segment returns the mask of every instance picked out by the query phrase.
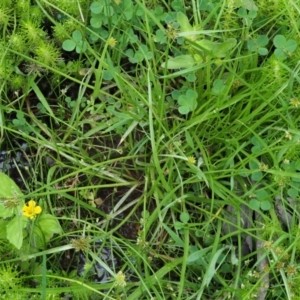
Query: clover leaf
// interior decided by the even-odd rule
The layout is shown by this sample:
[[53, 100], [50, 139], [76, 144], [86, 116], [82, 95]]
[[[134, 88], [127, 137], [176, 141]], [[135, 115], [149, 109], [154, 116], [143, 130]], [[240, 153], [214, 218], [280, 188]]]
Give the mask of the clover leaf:
[[175, 11], [179, 12], [180, 11], [184, 12], [185, 11], [185, 7], [183, 6], [182, 1], [178, 0], [174, 0], [173, 2], [172, 0], [171, 6], [174, 10]]
[[252, 52], [256, 52], [261, 55], [267, 55], [268, 53], [268, 49], [263, 46], [266, 46], [268, 44], [269, 40], [267, 36], [265, 35], [259, 35], [256, 39], [247, 41], [247, 45], [248, 49]]
[[258, 8], [255, 4], [253, 0], [234, 0], [234, 6], [237, 7], [242, 7], [250, 11], [251, 10], [257, 11], [258, 9]]
[[154, 37], [154, 41], [160, 44], [165, 44], [167, 41], [167, 37], [165, 33], [165, 32], [160, 29], [159, 28], [156, 32], [155, 36]]
[[28, 125], [27, 121], [26, 121], [24, 113], [20, 111], [18, 111], [16, 115], [16, 118], [12, 120], [13, 125], [24, 132], [29, 133], [31, 132], [31, 128]]
[[104, 7], [104, 4], [98, 1], [94, 2], [93, 2], [90, 7], [91, 12], [95, 14], [98, 14], [102, 12]]
[[93, 2], [90, 7], [91, 13], [90, 25], [94, 28], [101, 28], [101, 27], [103, 23], [103, 13], [102, 13], [104, 8], [104, 4], [100, 2], [96, 1], [98, 2]]
[[213, 84], [212, 91], [213, 94], [216, 95], [221, 95], [223, 93], [227, 86], [225, 85], [221, 79], [216, 79]]
[[143, 61], [144, 60], [148, 60], [152, 58], [153, 57], [153, 53], [150, 51], [146, 45], [142, 44], [142, 46], [141, 44], [136, 52], [135, 53], [133, 49], [129, 49], [125, 52], [131, 63], [138, 63]]
[[197, 100], [198, 94], [194, 90], [188, 89], [185, 94], [181, 94], [178, 98], [178, 102], [179, 106], [178, 110], [182, 115], [187, 114], [192, 111], [194, 111], [197, 107]]
[[271, 206], [271, 203], [269, 199], [272, 197], [268, 191], [264, 190], [260, 190], [256, 192], [256, 198], [251, 199], [249, 203], [250, 208], [251, 208], [254, 210], [258, 210], [260, 209], [265, 211], [270, 210]]
[[214, 2], [216, 1], [206, 0], [200, 0], [199, 3], [199, 10], [207, 11], [211, 12], [215, 7], [218, 4]]
[[261, 151], [266, 147], [266, 143], [264, 143], [264, 141], [255, 136], [251, 138], [251, 141], [253, 145], [252, 149], [251, 147], [251, 152], [254, 154], [260, 154]]
[[77, 53], [81, 53], [87, 50], [87, 44], [83, 39], [81, 32], [77, 30], [75, 30], [72, 35], [72, 39], [69, 39], [64, 41], [62, 46], [65, 51], [73, 51], [75, 48]]
[[288, 40], [282, 35], [276, 35], [273, 40], [274, 45], [277, 49], [274, 52], [275, 56], [279, 59], [283, 60], [287, 58], [288, 56], [289, 55], [296, 50], [297, 46], [297, 45], [296, 41], [292, 40], [293, 39]]
[[252, 24], [253, 19], [257, 16], [257, 11], [253, 10], [251, 10], [247, 11], [244, 7], [241, 7], [237, 12], [237, 13], [242, 19], [243, 24], [246, 26], [251, 26]]
[[249, 166], [251, 171], [252, 171], [251, 178], [252, 181], [258, 181], [263, 177], [263, 173], [262, 172], [259, 168], [259, 162], [258, 162], [254, 160], [253, 160], [249, 162]]

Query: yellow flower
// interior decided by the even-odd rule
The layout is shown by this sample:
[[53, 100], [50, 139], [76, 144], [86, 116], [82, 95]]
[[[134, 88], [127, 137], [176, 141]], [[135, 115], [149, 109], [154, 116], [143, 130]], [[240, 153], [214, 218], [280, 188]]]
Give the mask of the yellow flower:
[[42, 210], [43, 209], [39, 206], [37, 206], [35, 201], [34, 200], [30, 200], [27, 204], [24, 204], [23, 209], [23, 215], [31, 219], [31, 220], [35, 218], [37, 214], [40, 214]]
[[117, 42], [117, 40], [115, 38], [111, 37], [108, 39], [108, 45], [113, 48], [116, 46]]
[[187, 157], [187, 159], [188, 163], [193, 164], [197, 163], [196, 162], [196, 160], [194, 156], [191, 156]]
[[300, 101], [296, 98], [292, 98], [290, 101], [290, 103], [293, 107], [298, 108], [300, 105]]

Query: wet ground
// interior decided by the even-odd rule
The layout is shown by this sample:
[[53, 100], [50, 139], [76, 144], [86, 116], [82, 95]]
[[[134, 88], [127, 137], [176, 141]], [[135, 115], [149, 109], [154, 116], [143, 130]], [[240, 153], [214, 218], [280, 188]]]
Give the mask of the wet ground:
[[[0, 171], [10, 176], [19, 186], [22, 190], [26, 191], [26, 185], [24, 182], [29, 175], [32, 162], [27, 143], [18, 143], [13, 150], [8, 150], [2, 145], [0, 153]], [[74, 249], [63, 254], [60, 260], [60, 269], [68, 274], [76, 271], [77, 275], [98, 283], [104, 283], [110, 280], [110, 274], [98, 263], [92, 263], [87, 273], [86, 266], [90, 264], [92, 260], [82, 251], [75, 251]], [[110, 188], [108, 189], [99, 189], [95, 197], [99, 202], [94, 203], [97, 208], [107, 215], [112, 211], [115, 205], [128, 190], [129, 188], [121, 187], [117, 189]], [[91, 245], [93, 252], [113, 270], [120, 270], [123, 264], [121, 256], [117, 249], [104, 245], [102, 240], [100, 239]], [[135, 242], [138, 235], [140, 214], [138, 210], [116, 231], [117, 236], [121, 236], [127, 239]], [[120, 224], [131, 212], [132, 206], [129, 209], [124, 211], [109, 223], [108, 230], [118, 227]], [[82, 218], [86, 218], [89, 222], [96, 223], [100, 216], [93, 212], [82, 209]], [[123, 205], [126, 205], [129, 201], [137, 199], [141, 193], [137, 188], [130, 196]], [[61, 241], [61, 243], [67, 243], [71, 241]], [[70, 294], [68, 299], [72, 299]]]

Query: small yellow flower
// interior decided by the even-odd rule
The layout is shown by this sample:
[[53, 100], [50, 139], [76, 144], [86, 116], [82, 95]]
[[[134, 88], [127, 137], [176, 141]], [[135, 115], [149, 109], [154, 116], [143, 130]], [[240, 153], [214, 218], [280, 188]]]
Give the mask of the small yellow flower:
[[27, 204], [24, 204], [23, 209], [23, 215], [31, 219], [31, 220], [35, 218], [37, 214], [40, 214], [42, 210], [43, 209], [39, 206], [37, 206], [35, 201], [34, 200], [30, 200]]
[[108, 39], [108, 45], [113, 48], [116, 46], [117, 42], [115, 38], [111, 37]]
[[196, 162], [196, 160], [194, 156], [191, 156], [187, 157], [187, 159], [188, 163], [193, 164], [197, 163]]
[[298, 108], [300, 105], [300, 101], [296, 98], [292, 98], [290, 101], [290, 103], [293, 107]]

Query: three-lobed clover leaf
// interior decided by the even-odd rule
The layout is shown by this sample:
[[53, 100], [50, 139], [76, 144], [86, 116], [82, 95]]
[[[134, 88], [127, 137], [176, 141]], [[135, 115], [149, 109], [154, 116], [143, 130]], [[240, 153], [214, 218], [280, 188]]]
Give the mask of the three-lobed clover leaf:
[[197, 103], [198, 93], [191, 89], [188, 89], [185, 94], [181, 94], [178, 98], [178, 102], [179, 106], [178, 111], [182, 114], [184, 115], [190, 113], [188, 112], [194, 111], [197, 107]]
[[256, 39], [250, 40], [247, 42], [247, 46], [250, 51], [252, 52], [256, 52], [261, 55], [267, 55], [268, 53], [268, 49], [263, 46], [266, 46], [268, 44], [269, 40], [267, 36], [265, 35], [259, 35]]
[[185, 8], [182, 2], [183, 1], [178, 0], [174, 0], [173, 2], [172, 0], [171, 6], [174, 10], [174, 11], [178, 12], [180, 11], [184, 12], [185, 10]]
[[251, 208], [254, 210], [258, 210], [260, 209], [265, 211], [270, 210], [272, 205], [271, 204], [272, 195], [266, 190], [260, 190], [255, 193], [256, 198], [251, 199], [249, 203], [250, 208]]
[[279, 59], [283, 60], [287, 58], [288, 56], [289, 55], [296, 50], [297, 46], [297, 45], [296, 41], [292, 40], [293, 39], [288, 40], [282, 35], [276, 35], [273, 40], [274, 45], [276, 48], [276, 50], [274, 52], [275, 56]]
[[135, 53], [133, 49], [129, 49], [125, 52], [131, 63], [138, 63], [143, 61], [144, 60], [149, 60], [153, 57], [153, 53], [150, 51], [149, 50], [147, 46], [143, 44], [141, 44], [136, 52]]
[[262, 179], [263, 175], [263, 174], [259, 167], [259, 162], [255, 160], [253, 160], [249, 162], [249, 166], [251, 171], [252, 171], [251, 176], [251, 180], [254, 181], [258, 181]]
[[251, 139], [251, 141], [253, 145], [252, 149], [251, 147], [251, 152], [254, 154], [260, 154], [263, 149], [266, 148], [266, 144], [264, 140], [260, 139], [256, 136], [253, 136]]
[[214, 80], [212, 89], [212, 93], [215, 95], [221, 95], [225, 90], [227, 86], [223, 83], [223, 80], [219, 79], [215, 79], [217, 80]]
[[216, 1], [208, 0], [201, 0], [199, 4], [199, 10], [211, 12], [216, 6], [218, 4], [214, 2]]
[[242, 7], [238, 9], [237, 13], [242, 19], [243, 24], [246, 26], [251, 26], [252, 24], [253, 19], [257, 16], [257, 11], [255, 10], [249, 10], [249, 12], [246, 8]]
[[165, 33], [165, 32], [160, 29], [159, 28], [156, 32], [155, 36], [154, 37], [154, 41], [160, 44], [166, 44], [167, 42], [167, 37]]
[[77, 53], [81, 53], [85, 52], [87, 48], [87, 44], [83, 39], [81, 32], [77, 30], [75, 30], [72, 34], [72, 39], [69, 39], [64, 41], [62, 46], [65, 51], [72, 51], [75, 49]]

